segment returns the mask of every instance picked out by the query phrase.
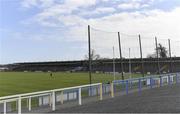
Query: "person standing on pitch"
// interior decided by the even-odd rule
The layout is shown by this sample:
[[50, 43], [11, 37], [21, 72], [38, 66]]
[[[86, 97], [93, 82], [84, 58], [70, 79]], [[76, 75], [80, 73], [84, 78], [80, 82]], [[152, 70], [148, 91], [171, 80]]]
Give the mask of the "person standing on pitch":
[[52, 71], [50, 74], [51, 79], [53, 76], [52, 75]]

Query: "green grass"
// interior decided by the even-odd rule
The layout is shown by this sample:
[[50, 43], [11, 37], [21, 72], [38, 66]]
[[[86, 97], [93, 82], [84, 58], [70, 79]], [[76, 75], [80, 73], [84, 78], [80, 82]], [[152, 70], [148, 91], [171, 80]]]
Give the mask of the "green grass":
[[[86, 84], [90, 83], [89, 82], [89, 78], [88, 73], [73, 73], [59, 72], [53, 73], [53, 78], [50, 77], [50, 73], [36, 72], [0, 72], [0, 96], [4, 96], [17, 94], [24, 93], [39, 91], [60, 88], [75, 86]], [[99, 82], [106, 83], [113, 80], [113, 76], [110, 74], [109, 74], [96, 73], [92, 74], [92, 83], [97, 83]], [[136, 74], [134, 74], [133, 73], [132, 78], [140, 77], [142, 75]], [[117, 74], [116, 79], [121, 79], [121, 76]], [[126, 75], [125, 78], [127, 78], [130, 76]]]

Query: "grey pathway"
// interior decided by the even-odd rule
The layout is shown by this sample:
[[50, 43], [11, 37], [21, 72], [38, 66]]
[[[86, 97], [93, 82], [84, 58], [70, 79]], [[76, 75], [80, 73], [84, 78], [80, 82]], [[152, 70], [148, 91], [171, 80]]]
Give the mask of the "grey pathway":
[[162, 113], [169, 112], [176, 112], [180, 113], [180, 85], [178, 84], [179, 85], [163, 86], [165, 87], [151, 89], [145, 90], [140, 94], [136, 93], [132, 93], [128, 95], [120, 96], [115, 97], [115, 98], [103, 100], [104, 101], [99, 101], [92, 103], [85, 104], [81, 106], [76, 106], [69, 108], [62, 109], [58, 109], [54, 112], [71, 113], [106, 113], [115, 112], [113, 113], [120, 112], [130, 113], [132, 112], [137, 113], [144, 112], [142, 113], [148, 112], [152, 112], [150, 113], [157, 112], [155, 113], [162, 112]]

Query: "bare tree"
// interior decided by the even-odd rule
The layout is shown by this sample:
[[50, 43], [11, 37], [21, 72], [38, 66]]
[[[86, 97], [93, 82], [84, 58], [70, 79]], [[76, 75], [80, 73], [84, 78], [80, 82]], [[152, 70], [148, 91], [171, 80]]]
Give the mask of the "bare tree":
[[[94, 49], [92, 49], [91, 52], [91, 58], [92, 60], [96, 60], [100, 59], [100, 55], [98, 53], [97, 55]], [[88, 60], [89, 58], [89, 56], [87, 55], [85, 55], [85, 59]]]
[[149, 54], [148, 53], [147, 58], [156, 58], [157, 56], [156, 51], [158, 51], [158, 54], [159, 58], [167, 58], [168, 56], [167, 57], [168, 52], [166, 47], [162, 46], [163, 45], [159, 43], [157, 48], [155, 48], [155, 52], [153, 54]]
[[163, 45], [159, 43], [157, 49], [158, 53], [160, 58], [167, 58], [168, 51], [167, 51], [166, 47], [162, 46]]

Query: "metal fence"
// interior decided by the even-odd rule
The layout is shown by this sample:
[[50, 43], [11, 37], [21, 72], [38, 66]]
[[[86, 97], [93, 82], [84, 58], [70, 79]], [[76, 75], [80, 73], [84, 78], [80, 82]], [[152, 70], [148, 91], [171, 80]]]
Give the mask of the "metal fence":
[[88, 90], [91, 90], [95, 88], [98, 88], [99, 93], [92, 95], [91, 96], [99, 95], [98, 99], [102, 100], [102, 85], [101, 83], [98, 83], [94, 84], [86, 85], [71, 87], [67, 88], [57, 89], [46, 91], [37, 92], [22, 94], [14, 95], [10, 96], [0, 97], [0, 104], [4, 104], [2, 105], [4, 106], [0, 105], [1, 108], [1, 106], [4, 107], [0, 110], [0, 112], [5, 114], [8, 112], [16, 112], [19, 114], [20, 114], [24, 111], [25, 112], [32, 112], [32, 108], [35, 108], [37, 111], [37, 108], [44, 107], [48, 110], [50, 111], [50, 110], [54, 111], [56, 109], [56, 105], [60, 104], [64, 104], [70, 101], [74, 101], [76, 103], [80, 105], [82, 105], [82, 99], [85, 97], [90, 96], [89, 93], [90, 91]]
[[115, 94], [127, 94], [135, 91], [139, 93], [140, 94], [142, 90], [147, 89], [151, 89], [157, 87], [161, 87], [165, 85], [170, 85], [180, 82], [180, 73], [172, 73], [168, 74], [164, 74], [152, 76], [148, 76], [140, 78], [135, 78], [124, 80], [117, 80], [113, 81], [114, 91]]

